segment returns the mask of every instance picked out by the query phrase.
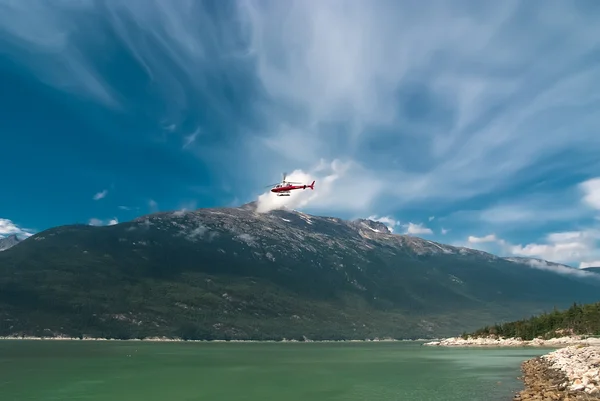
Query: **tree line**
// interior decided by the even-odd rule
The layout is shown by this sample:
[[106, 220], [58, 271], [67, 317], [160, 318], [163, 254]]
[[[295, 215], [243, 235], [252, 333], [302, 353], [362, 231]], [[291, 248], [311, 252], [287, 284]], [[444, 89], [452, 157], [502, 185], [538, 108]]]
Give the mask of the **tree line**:
[[555, 308], [552, 312], [546, 313], [526, 319], [500, 324], [495, 324], [491, 326], [486, 326], [471, 333], [463, 333], [462, 338], [475, 337], [486, 337], [495, 336], [507, 338], [516, 338], [520, 337], [524, 340], [531, 340], [539, 337], [546, 339], [571, 335], [600, 335], [600, 302], [589, 304], [579, 304], [575, 303], [567, 309], [560, 311]]

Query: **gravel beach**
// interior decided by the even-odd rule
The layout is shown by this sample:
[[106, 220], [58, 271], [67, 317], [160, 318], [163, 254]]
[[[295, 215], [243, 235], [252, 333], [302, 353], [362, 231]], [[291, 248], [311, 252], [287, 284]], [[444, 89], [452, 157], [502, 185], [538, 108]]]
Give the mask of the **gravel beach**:
[[600, 346], [579, 346], [565, 347], [536, 358], [525, 361], [522, 365], [524, 389], [514, 396], [515, 401], [589, 400], [600, 400], [600, 379], [599, 375], [600, 359]]

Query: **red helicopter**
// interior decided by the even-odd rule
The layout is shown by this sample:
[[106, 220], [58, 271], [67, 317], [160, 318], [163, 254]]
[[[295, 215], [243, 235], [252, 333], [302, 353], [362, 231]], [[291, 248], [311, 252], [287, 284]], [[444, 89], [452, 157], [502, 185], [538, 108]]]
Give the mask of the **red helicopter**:
[[283, 178], [281, 183], [273, 184], [266, 186], [268, 187], [272, 187], [271, 192], [275, 193], [279, 196], [291, 196], [290, 191], [293, 190], [311, 188], [309, 189], [314, 190], [315, 180], [309, 185], [304, 184], [300, 185], [292, 185], [295, 184], [302, 184], [298, 182], [294, 182], [286, 181], [287, 173], [283, 173]]

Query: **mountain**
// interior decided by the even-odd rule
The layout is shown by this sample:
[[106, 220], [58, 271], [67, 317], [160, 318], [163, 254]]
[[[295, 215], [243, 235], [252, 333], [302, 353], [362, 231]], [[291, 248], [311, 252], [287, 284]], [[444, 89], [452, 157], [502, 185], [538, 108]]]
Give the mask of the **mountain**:
[[2, 238], [0, 238], [0, 251], [4, 251], [14, 246], [18, 243], [20, 242], [20, 241], [16, 235], [10, 235], [10, 236]]
[[153, 336], [212, 339], [279, 339], [283, 338], [338, 339], [361, 339], [379, 337], [409, 338], [446, 336], [480, 327], [490, 321], [513, 320], [577, 302], [594, 302], [600, 299], [600, 274], [593, 274], [593, 279], [532, 268], [527, 264], [508, 260], [480, 251], [446, 245], [415, 237], [392, 234], [384, 224], [364, 219], [350, 221], [287, 210], [257, 213], [255, 203], [235, 208], [200, 209], [192, 212], [163, 212], [140, 217], [132, 221], [104, 227], [74, 225], [57, 227], [41, 232], [0, 254], [0, 335], [23, 333], [34, 335], [68, 334], [123, 338]]

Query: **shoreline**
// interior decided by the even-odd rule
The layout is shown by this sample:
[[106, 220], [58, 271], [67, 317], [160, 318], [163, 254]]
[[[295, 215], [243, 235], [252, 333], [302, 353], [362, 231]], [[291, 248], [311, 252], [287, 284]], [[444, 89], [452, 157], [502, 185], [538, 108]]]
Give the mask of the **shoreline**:
[[524, 340], [520, 338], [472, 337], [465, 339], [461, 337], [452, 337], [439, 340], [425, 342], [423, 346], [446, 347], [534, 347], [561, 348], [571, 346], [600, 346], [600, 338], [583, 336], [566, 336], [548, 339], [537, 338], [532, 340]]
[[454, 337], [432, 341], [428, 339], [392, 339], [338, 340], [310, 340], [306, 338], [302, 341], [292, 339], [272, 340], [186, 340], [178, 338], [152, 337], [141, 339], [118, 339], [87, 337], [80, 338], [64, 336], [43, 337], [14, 335], [0, 337], [0, 340], [11, 341], [78, 341], [156, 342], [225, 343], [379, 343], [403, 342], [419, 343], [423, 346], [444, 347], [470, 347], [475, 348], [522, 347], [555, 348], [555, 350], [521, 363], [523, 389], [515, 393], [512, 401], [600, 401], [600, 338], [577, 336], [562, 337], [547, 340], [537, 339], [528, 341], [517, 338], [468, 338]]
[[520, 338], [484, 337], [472, 338], [453, 337], [424, 343], [423, 346], [437, 347], [474, 348], [529, 347], [536, 348], [549, 348], [554, 350], [537, 357], [524, 361], [521, 365], [523, 389], [514, 395], [513, 401], [600, 401], [600, 338], [577, 335], [572, 335], [544, 340], [540, 338], [529, 340], [524, 340]]
[[221, 339], [213, 340], [188, 340], [179, 338], [157, 337], [151, 337], [140, 339], [121, 339], [107, 338], [85, 337], [81, 338], [77, 337], [59, 336], [46, 337], [28, 336], [15, 336], [1, 336], [0, 341], [56, 341], [101, 341], [124, 342], [178, 342], [201, 343], [362, 343], [383, 342], [387, 343], [396, 342], [424, 342], [431, 341], [431, 339], [394, 339], [386, 338], [382, 339], [346, 340], [311, 340], [306, 338], [303, 340], [290, 339], [272, 340], [228, 340]]
[[599, 374], [600, 360], [600, 346], [585, 346], [577, 345], [562, 348], [541, 356], [526, 361], [521, 364], [521, 370], [523, 374], [522, 380], [525, 388], [514, 395], [513, 400], [518, 401], [551, 400], [584, 400], [588, 401], [600, 400], [600, 378]]

